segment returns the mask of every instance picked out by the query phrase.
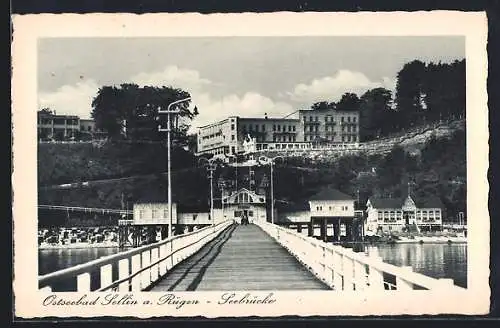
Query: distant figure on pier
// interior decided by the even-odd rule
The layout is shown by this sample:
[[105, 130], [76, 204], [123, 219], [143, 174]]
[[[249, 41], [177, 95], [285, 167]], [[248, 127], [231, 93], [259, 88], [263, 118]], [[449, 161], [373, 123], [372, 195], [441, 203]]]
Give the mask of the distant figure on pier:
[[241, 224], [244, 225], [248, 225], [249, 221], [248, 217], [246, 213], [243, 213], [242, 215]]

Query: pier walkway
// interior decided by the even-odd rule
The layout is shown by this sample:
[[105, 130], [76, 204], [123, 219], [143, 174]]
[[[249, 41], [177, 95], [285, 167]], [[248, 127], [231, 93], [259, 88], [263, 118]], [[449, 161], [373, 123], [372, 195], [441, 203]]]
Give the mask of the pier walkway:
[[287, 290], [310, 289], [330, 289], [297, 261], [291, 254], [274, 240], [259, 227], [255, 225], [232, 225], [216, 238], [191, 257], [185, 260], [168, 273], [156, 284], [149, 290], [156, 291], [233, 290]]
[[258, 222], [248, 225], [238, 225], [232, 219], [205, 228], [168, 238], [156, 243], [126, 250], [122, 252], [38, 277], [39, 289], [46, 292], [75, 290], [79, 292], [100, 291], [205, 291], [236, 290], [298, 290], [373, 291], [410, 290], [415, 289], [438, 290], [445, 293], [466, 290], [455, 285], [453, 279], [436, 279], [414, 272], [412, 267], [399, 267], [383, 262], [379, 256], [355, 252], [351, 249], [318, 240], [290, 229], [267, 222]]

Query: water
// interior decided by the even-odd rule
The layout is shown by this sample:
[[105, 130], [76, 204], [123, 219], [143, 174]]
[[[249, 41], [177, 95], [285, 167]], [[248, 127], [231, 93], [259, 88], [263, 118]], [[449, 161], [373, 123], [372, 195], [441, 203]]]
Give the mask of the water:
[[[39, 275], [43, 275], [52, 272], [60, 270], [97, 259], [106, 256], [114, 254], [120, 251], [118, 247], [111, 247], [107, 248], [90, 248], [68, 249], [54, 249], [38, 250], [38, 265]], [[61, 280], [51, 286], [53, 291], [76, 291], [76, 279], [64, 279], [66, 280]], [[99, 268], [92, 272], [91, 287], [92, 290], [99, 288]], [[117, 266], [113, 265], [113, 279], [117, 279]]]
[[368, 253], [373, 252], [377, 252], [385, 262], [399, 266], [412, 266], [414, 271], [435, 278], [449, 278], [453, 279], [455, 284], [462, 287], [467, 287], [467, 244], [381, 244], [380, 245], [367, 247]]
[[108, 248], [90, 248], [68, 249], [55, 249], [39, 250], [38, 263], [39, 275], [43, 275], [51, 272], [56, 271], [83, 263], [100, 258], [101, 257], [111, 255], [119, 252], [119, 247], [110, 247]]
[[[467, 287], [467, 244], [381, 244], [380, 245], [367, 247], [367, 252], [377, 252], [385, 262], [399, 266], [412, 266], [414, 271], [429, 276], [436, 278], [452, 278], [457, 286]], [[39, 250], [39, 257], [38, 262], [40, 275], [59, 270], [119, 252], [118, 247], [106, 248], [70, 249]], [[65, 288], [72, 288], [74, 283], [70, 283], [69, 285], [65, 284]]]

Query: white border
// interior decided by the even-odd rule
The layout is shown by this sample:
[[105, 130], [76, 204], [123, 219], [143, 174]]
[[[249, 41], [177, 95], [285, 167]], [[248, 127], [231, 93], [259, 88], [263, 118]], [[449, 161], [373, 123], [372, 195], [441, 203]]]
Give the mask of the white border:
[[[424, 314], [452, 313], [465, 314], [486, 314], [489, 310], [489, 227], [487, 170], [488, 166], [488, 128], [486, 78], [487, 72], [486, 38], [487, 25], [485, 12], [433, 12], [353, 13], [321, 13], [215, 14], [211, 15], [193, 14], [148, 14], [144, 15], [122, 14], [50, 14], [13, 16], [14, 31], [12, 48], [13, 64], [12, 90], [13, 148], [13, 199], [15, 256], [14, 261], [14, 277], [15, 315], [26, 318], [49, 316], [73, 316], [92, 317], [106, 315], [148, 317], [155, 316], [226, 316], [321, 315]], [[467, 172], [468, 190], [467, 197], [469, 224], [468, 267], [468, 290], [458, 296], [436, 292], [421, 292], [382, 294], [323, 292], [275, 292], [276, 303], [272, 305], [216, 305], [222, 292], [175, 293], [190, 298], [194, 295], [201, 300], [212, 299], [212, 303], [201, 306], [186, 306], [178, 310], [164, 306], [83, 306], [46, 307], [41, 305], [44, 296], [37, 292], [37, 252], [36, 237], [37, 233], [36, 134], [37, 82], [36, 75], [37, 37], [87, 37], [230, 36], [311, 36], [328, 35], [349, 36], [357, 35], [382, 36], [397, 35], [402, 36], [461, 35], [466, 37], [467, 95]], [[154, 299], [158, 296], [153, 293], [137, 293], [133, 297]], [[65, 292], [65, 297], [78, 298], [82, 294]]]

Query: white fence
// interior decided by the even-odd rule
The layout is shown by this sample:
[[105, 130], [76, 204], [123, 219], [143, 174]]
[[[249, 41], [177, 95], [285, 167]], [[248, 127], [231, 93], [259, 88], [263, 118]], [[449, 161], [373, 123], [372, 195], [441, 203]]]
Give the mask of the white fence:
[[[189, 233], [172, 237], [159, 242], [112, 255], [38, 277], [39, 288], [44, 291], [52, 291], [52, 285], [61, 280], [76, 279], [76, 291], [80, 292], [91, 291], [91, 279], [98, 279], [98, 288], [94, 291], [116, 290], [123, 292], [144, 290], [157, 281], [180, 262], [197, 252], [201, 248], [216, 237], [232, 224], [234, 220], [229, 220], [224, 222]], [[113, 268], [117, 268], [117, 274], [117, 278], [113, 280]]]
[[363, 253], [357, 253], [352, 250], [341, 246], [325, 243], [314, 238], [305, 236], [292, 230], [266, 222], [256, 223], [320, 279], [334, 290], [354, 290], [358, 291], [369, 290], [375, 291], [388, 290], [406, 290], [419, 289], [451, 291], [464, 290], [464, 288], [454, 285], [453, 279], [435, 279], [412, 271], [412, 267], [399, 267], [383, 262], [379, 256], [368, 256]]

